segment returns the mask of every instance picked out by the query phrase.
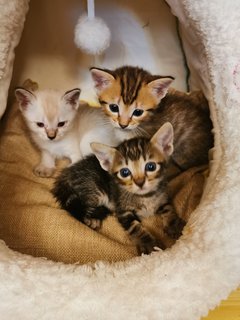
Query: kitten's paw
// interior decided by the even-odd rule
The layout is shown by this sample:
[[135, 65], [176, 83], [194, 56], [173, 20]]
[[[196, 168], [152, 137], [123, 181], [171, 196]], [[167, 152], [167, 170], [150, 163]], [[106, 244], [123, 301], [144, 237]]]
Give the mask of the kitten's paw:
[[165, 250], [166, 248], [166, 247], [161, 240], [152, 238], [148, 240], [150, 241], [145, 242], [147, 241], [141, 242], [137, 244], [138, 253], [141, 255], [142, 254], [149, 254], [154, 251], [159, 251], [159, 249]]
[[51, 168], [47, 167], [41, 164], [37, 165], [34, 169], [34, 173], [36, 176], [45, 177], [51, 177], [53, 174], [55, 170], [54, 166], [53, 168]]
[[164, 228], [164, 232], [170, 237], [174, 239], [178, 239], [182, 234], [182, 231], [184, 227], [186, 224], [186, 222], [182, 219], [179, 217], [175, 217], [177, 218], [172, 219], [167, 227]]
[[94, 230], [98, 230], [100, 229], [102, 224], [102, 220], [93, 218], [89, 218], [85, 217], [84, 220], [84, 222], [86, 225]]

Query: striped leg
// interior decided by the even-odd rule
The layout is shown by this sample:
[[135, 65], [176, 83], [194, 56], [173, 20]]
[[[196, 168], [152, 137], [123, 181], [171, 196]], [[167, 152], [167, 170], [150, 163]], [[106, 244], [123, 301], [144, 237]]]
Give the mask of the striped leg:
[[127, 231], [131, 239], [135, 242], [138, 249], [139, 254], [148, 254], [154, 251], [154, 247], [158, 247], [162, 249], [165, 249], [165, 245], [159, 240], [156, 239], [142, 226], [140, 218], [138, 217], [136, 213], [131, 211], [126, 211], [128, 212], [122, 212], [117, 214], [118, 219], [123, 228]]
[[88, 213], [86, 213], [83, 219], [83, 221], [86, 225], [94, 230], [98, 230], [100, 229], [102, 225], [102, 221], [109, 215], [111, 214], [111, 212], [107, 207], [103, 206], [98, 206], [100, 207], [93, 208], [91, 212], [92, 213], [89, 213], [90, 209], [89, 208]]
[[163, 204], [158, 210], [157, 214], [161, 215], [164, 229], [164, 232], [170, 237], [174, 239], [178, 239], [181, 235], [186, 222], [178, 216], [175, 210], [171, 204], [167, 203]]

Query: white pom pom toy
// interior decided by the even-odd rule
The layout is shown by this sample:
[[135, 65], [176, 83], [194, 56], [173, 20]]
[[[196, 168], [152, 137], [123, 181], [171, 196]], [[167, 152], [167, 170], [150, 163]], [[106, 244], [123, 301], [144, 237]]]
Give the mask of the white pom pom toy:
[[94, 8], [94, 0], [87, 0], [88, 11], [88, 15], [82, 15], [79, 19], [75, 28], [75, 36], [74, 41], [77, 46], [84, 51], [89, 54], [96, 55], [101, 54], [105, 50], [106, 50], [110, 43], [111, 34], [109, 29], [105, 22], [100, 18], [95, 17]]

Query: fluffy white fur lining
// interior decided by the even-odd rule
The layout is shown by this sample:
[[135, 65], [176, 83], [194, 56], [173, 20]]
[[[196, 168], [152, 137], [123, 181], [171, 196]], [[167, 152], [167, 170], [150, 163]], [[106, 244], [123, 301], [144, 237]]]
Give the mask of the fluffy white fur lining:
[[[167, 0], [175, 14], [179, 17], [186, 53], [192, 53], [189, 62], [204, 85], [205, 91], [210, 101], [215, 128], [216, 146], [210, 175], [201, 204], [193, 213], [183, 235], [172, 249], [162, 252], [158, 252], [122, 263], [110, 264], [103, 262], [92, 265], [66, 265], [24, 255], [9, 250], [4, 243], [0, 243], [0, 314], [3, 319], [102, 319], [139, 319], [190, 320], [198, 319], [215, 306], [240, 284], [240, 234], [239, 230], [240, 218], [239, 211], [240, 185], [238, 175], [240, 171], [240, 150], [238, 146], [240, 110], [240, 77], [240, 40], [239, 36], [240, 24], [239, 14], [240, 10], [240, 1], [211, 0], [183, 0], [180, 5], [178, 0]], [[199, 59], [194, 58], [194, 52]]]
[[6, 108], [9, 85], [11, 80], [13, 66], [14, 56], [15, 56], [14, 51], [15, 48], [19, 42], [21, 35], [25, 19], [25, 16], [28, 9], [28, 4], [29, 0], [12, 0], [10, 1], [0, 0], [0, 60], [0, 119], [3, 114]]

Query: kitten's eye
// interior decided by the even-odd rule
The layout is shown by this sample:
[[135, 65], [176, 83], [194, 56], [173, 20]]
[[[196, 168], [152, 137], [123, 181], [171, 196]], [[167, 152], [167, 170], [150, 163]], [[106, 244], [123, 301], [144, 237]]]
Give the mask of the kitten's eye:
[[132, 115], [138, 117], [142, 115], [144, 111], [145, 110], [139, 109], [135, 109]]
[[63, 121], [58, 123], [58, 127], [63, 127], [65, 125], [66, 121]]
[[155, 171], [157, 167], [155, 162], [148, 162], [147, 164], [146, 162], [145, 169], [147, 171]]
[[127, 168], [122, 168], [120, 171], [120, 175], [124, 178], [125, 178], [131, 175], [131, 171]]
[[117, 104], [111, 104], [110, 103], [109, 108], [112, 112], [117, 113], [119, 112], [119, 108]]
[[44, 123], [42, 122], [38, 122], [36, 123], [38, 127], [44, 127]]

